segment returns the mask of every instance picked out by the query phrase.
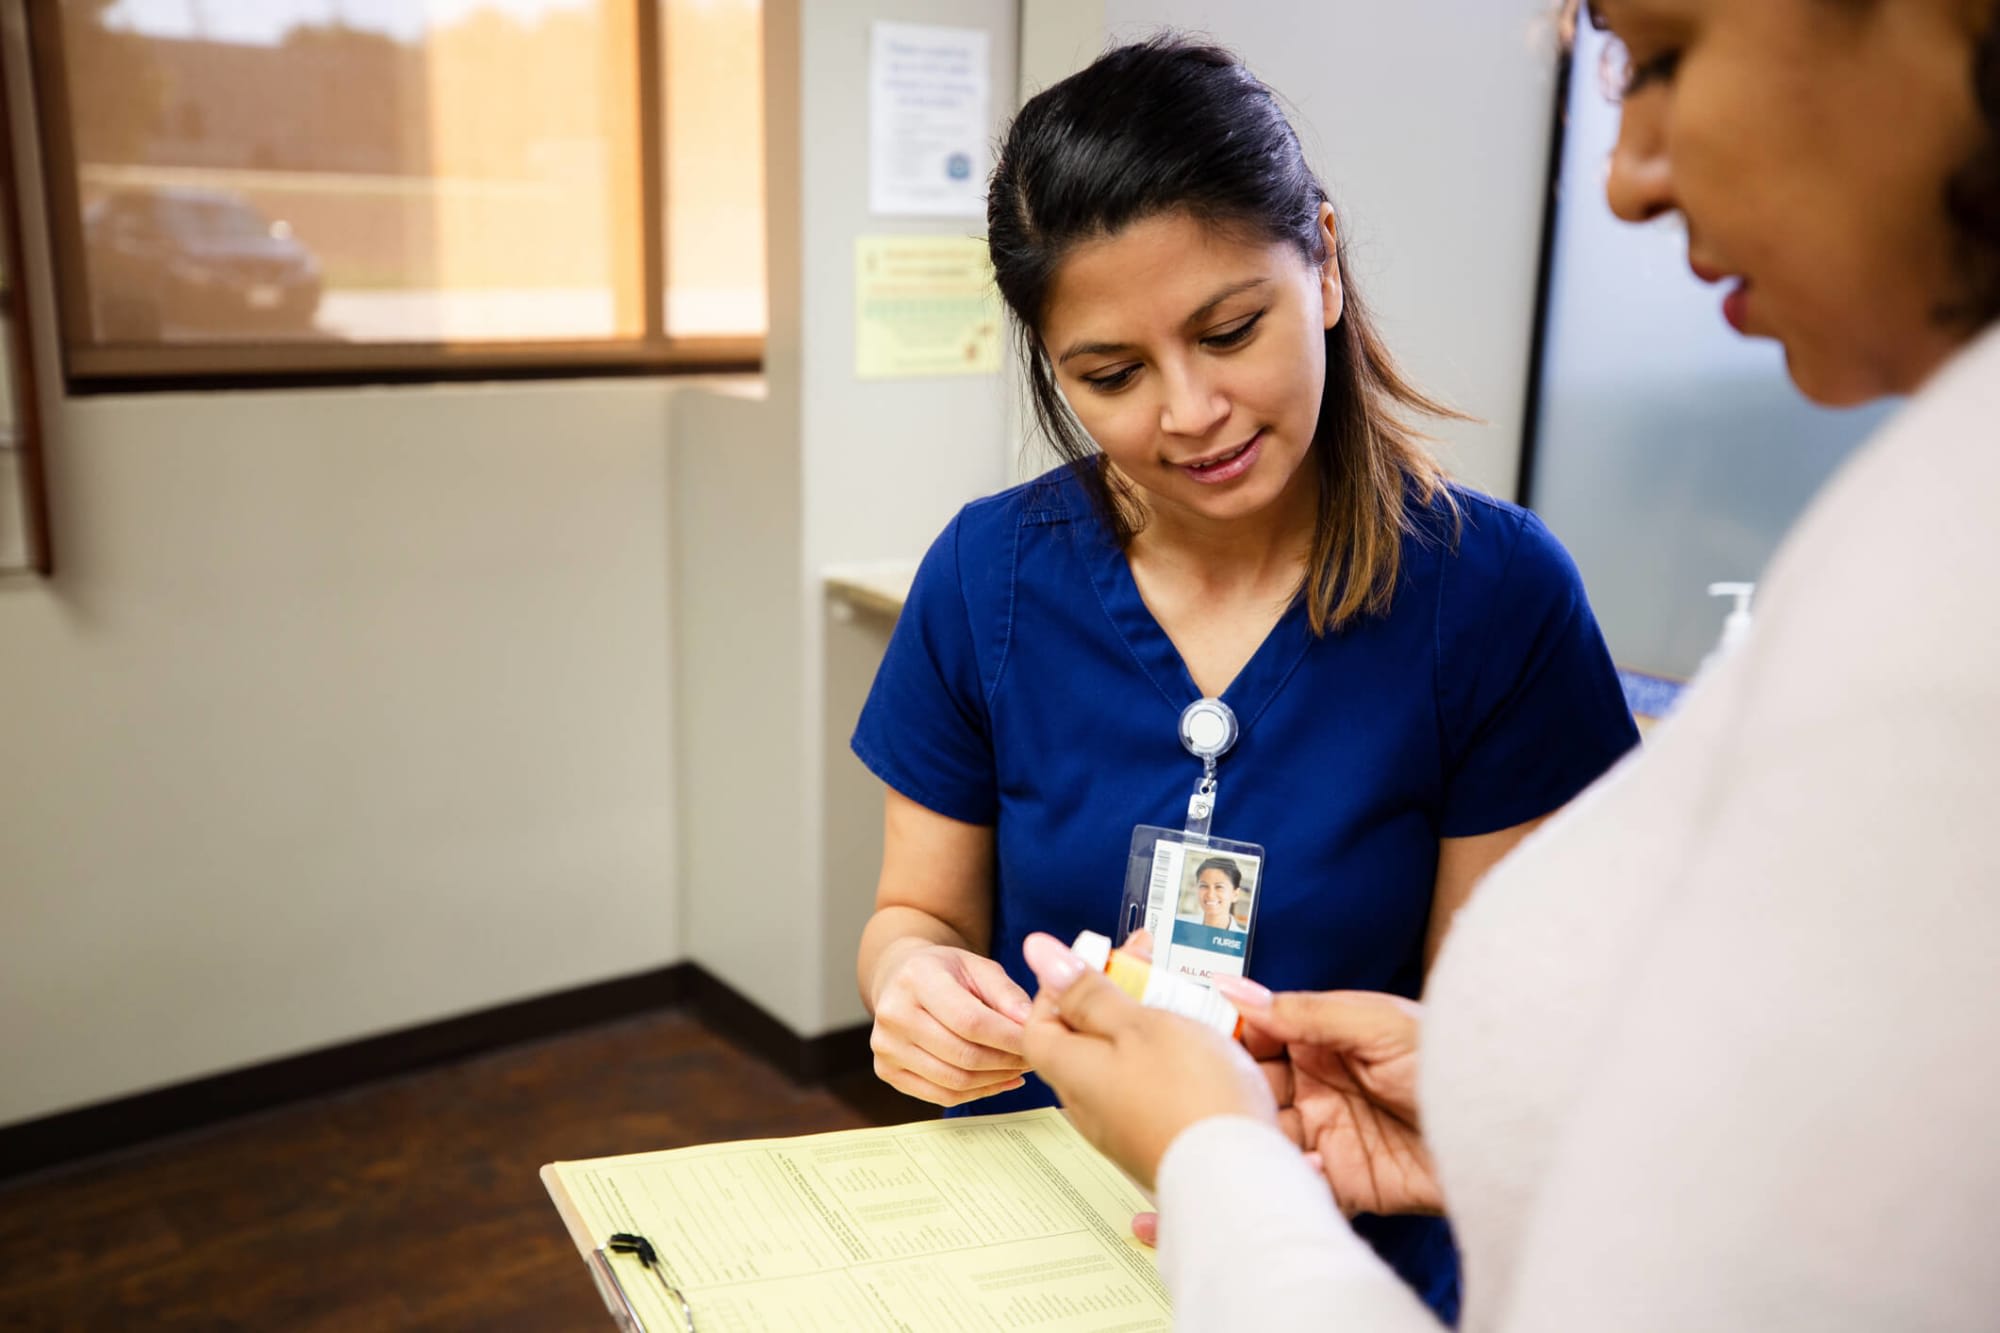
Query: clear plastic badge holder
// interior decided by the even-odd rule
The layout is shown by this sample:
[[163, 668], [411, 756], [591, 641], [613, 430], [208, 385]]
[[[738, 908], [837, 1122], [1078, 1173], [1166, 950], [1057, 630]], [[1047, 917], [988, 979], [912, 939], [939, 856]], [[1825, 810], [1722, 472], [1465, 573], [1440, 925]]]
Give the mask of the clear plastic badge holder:
[[1138, 928], [1147, 930], [1153, 943], [1154, 967], [1206, 983], [1212, 976], [1244, 976], [1248, 963], [1266, 856], [1260, 845], [1217, 837], [1209, 832], [1217, 801], [1216, 761], [1235, 741], [1237, 728], [1233, 713], [1218, 699], [1203, 699], [1189, 706], [1180, 720], [1183, 745], [1204, 762], [1203, 776], [1190, 799], [1187, 824], [1179, 830], [1145, 824], [1134, 828], [1117, 937], [1121, 946]]

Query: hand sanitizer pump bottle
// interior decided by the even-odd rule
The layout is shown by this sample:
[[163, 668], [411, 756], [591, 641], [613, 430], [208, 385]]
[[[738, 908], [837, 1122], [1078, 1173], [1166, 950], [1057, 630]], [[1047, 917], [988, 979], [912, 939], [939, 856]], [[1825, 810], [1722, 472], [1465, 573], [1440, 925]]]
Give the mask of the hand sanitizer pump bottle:
[[1729, 597], [1734, 599], [1734, 604], [1725, 619], [1718, 643], [1701, 662], [1698, 674], [1705, 674], [1718, 662], [1737, 648], [1750, 632], [1752, 621], [1751, 605], [1757, 585], [1749, 582], [1717, 582], [1709, 585], [1707, 590], [1710, 597]]

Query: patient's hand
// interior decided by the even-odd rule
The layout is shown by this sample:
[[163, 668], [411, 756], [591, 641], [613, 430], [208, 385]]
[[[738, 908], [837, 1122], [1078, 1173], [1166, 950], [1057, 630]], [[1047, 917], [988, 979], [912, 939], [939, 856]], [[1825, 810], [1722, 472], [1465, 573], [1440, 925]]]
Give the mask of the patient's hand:
[[1219, 981], [1216, 988], [1239, 1007], [1245, 1022], [1245, 1044], [1267, 1072], [1280, 1110], [1280, 1126], [1305, 1150], [1315, 1154], [1343, 1212], [1439, 1214], [1444, 1210], [1430, 1154], [1422, 1135], [1415, 1093], [1422, 1010], [1414, 1001], [1372, 992], [1294, 992], [1272, 996], [1254, 983]]

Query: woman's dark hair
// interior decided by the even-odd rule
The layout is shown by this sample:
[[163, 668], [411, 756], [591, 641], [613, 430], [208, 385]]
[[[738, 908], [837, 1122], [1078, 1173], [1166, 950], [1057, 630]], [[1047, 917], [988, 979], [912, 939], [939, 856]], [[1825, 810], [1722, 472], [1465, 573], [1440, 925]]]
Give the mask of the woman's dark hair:
[[1212, 869], [1218, 869], [1228, 875], [1234, 887], [1240, 889], [1242, 877], [1241, 869], [1235, 861], [1224, 857], [1210, 857], [1199, 865], [1196, 872], [1196, 880], [1203, 873]]
[[1969, 161], [1952, 177], [1947, 190], [1947, 208], [1961, 235], [1961, 267], [1967, 277], [1969, 289], [1965, 308], [1951, 313], [1983, 326], [2000, 318], [2000, 13], [1994, 14], [1977, 46], [1972, 75], [1978, 104], [1988, 129], [1985, 140]]
[[1359, 614], [1386, 612], [1396, 585], [1403, 536], [1441, 495], [1452, 505], [1442, 470], [1408, 421], [1411, 416], [1459, 417], [1407, 381], [1389, 356], [1349, 276], [1342, 239], [1328, 256], [1318, 216], [1328, 194], [1309, 166], [1275, 95], [1227, 50], [1166, 35], [1116, 49], [1029, 100], [1014, 120], [1002, 147], [988, 195], [989, 244], [998, 287], [1010, 310], [1039, 428], [1081, 481], [1121, 547], [1144, 522], [1128, 483], [1104, 466], [1095, 446], [1066, 408], [1040, 334], [1053, 277], [1074, 246], [1156, 216], [1181, 213], [1207, 226], [1268, 242], [1289, 242], [1313, 265], [1334, 261], [1345, 293], [1343, 317], [1326, 335], [1326, 378], [1311, 455], [1318, 473], [1318, 511], [1302, 585], [1314, 633], [1337, 629]]
[[[1987, 132], [1984, 142], [1947, 182], [1944, 204], [1958, 231], [1958, 264], [1966, 287], [1961, 298], [1938, 311], [1940, 318], [1981, 328], [2000, 319], [2000, 11], [1995, 11], [1976, 45], [1969, 77]], [[1590, 0], [1563, 0], [1562, 23], [1565, 39], [1571, 36], [1580, 11], [1598, 29], [1606, 26]], [[1850, 10], [1866, 7], [1876, 0], [1835, 0]]]

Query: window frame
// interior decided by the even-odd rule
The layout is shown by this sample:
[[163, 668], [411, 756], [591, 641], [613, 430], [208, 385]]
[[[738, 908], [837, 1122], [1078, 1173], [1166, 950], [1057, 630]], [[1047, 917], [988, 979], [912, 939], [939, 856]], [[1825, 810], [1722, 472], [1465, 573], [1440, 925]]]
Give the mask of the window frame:
[[20, 503], [23, 517], [27, 560], [24, 565], [8, 567], [7, 572], [52, 577], [56, 570], [44, 454], [39, 382], [36, 375], [35, 328], [25, 257], [27, 248], [24, 235], [27, 210], [22, 198], [14, 133], [15, 128], [10, 80], [4, 61], [0, 61], [0, 208], [4, 208], [4, 247], [0, 247], [0, 263], [4, 263], [4, 285], [0, 285], [0, 318], [11, 324], [12, 337], [6, 338], [6, 371], [11, 375], [16, 437], [13, 445], [19, 459]]
[[58, 341], [64, 383], [70, 394], [228, 388], [279, 388], [346, 384], [740, 373], [762, 369], [764, 337], [669, 337], [665, 325], [668, 284], [664, 79], [665, 0], [634, 0], [644, 329], [639, 335], [598, 339], [498, 339], [473, 342], [191, 341], [159, 345], [97, 345], [92, 342], [78, 163], [69, 109], [72, 103], [60, 5], [29, 5], [28, 24], [57, 291]]

